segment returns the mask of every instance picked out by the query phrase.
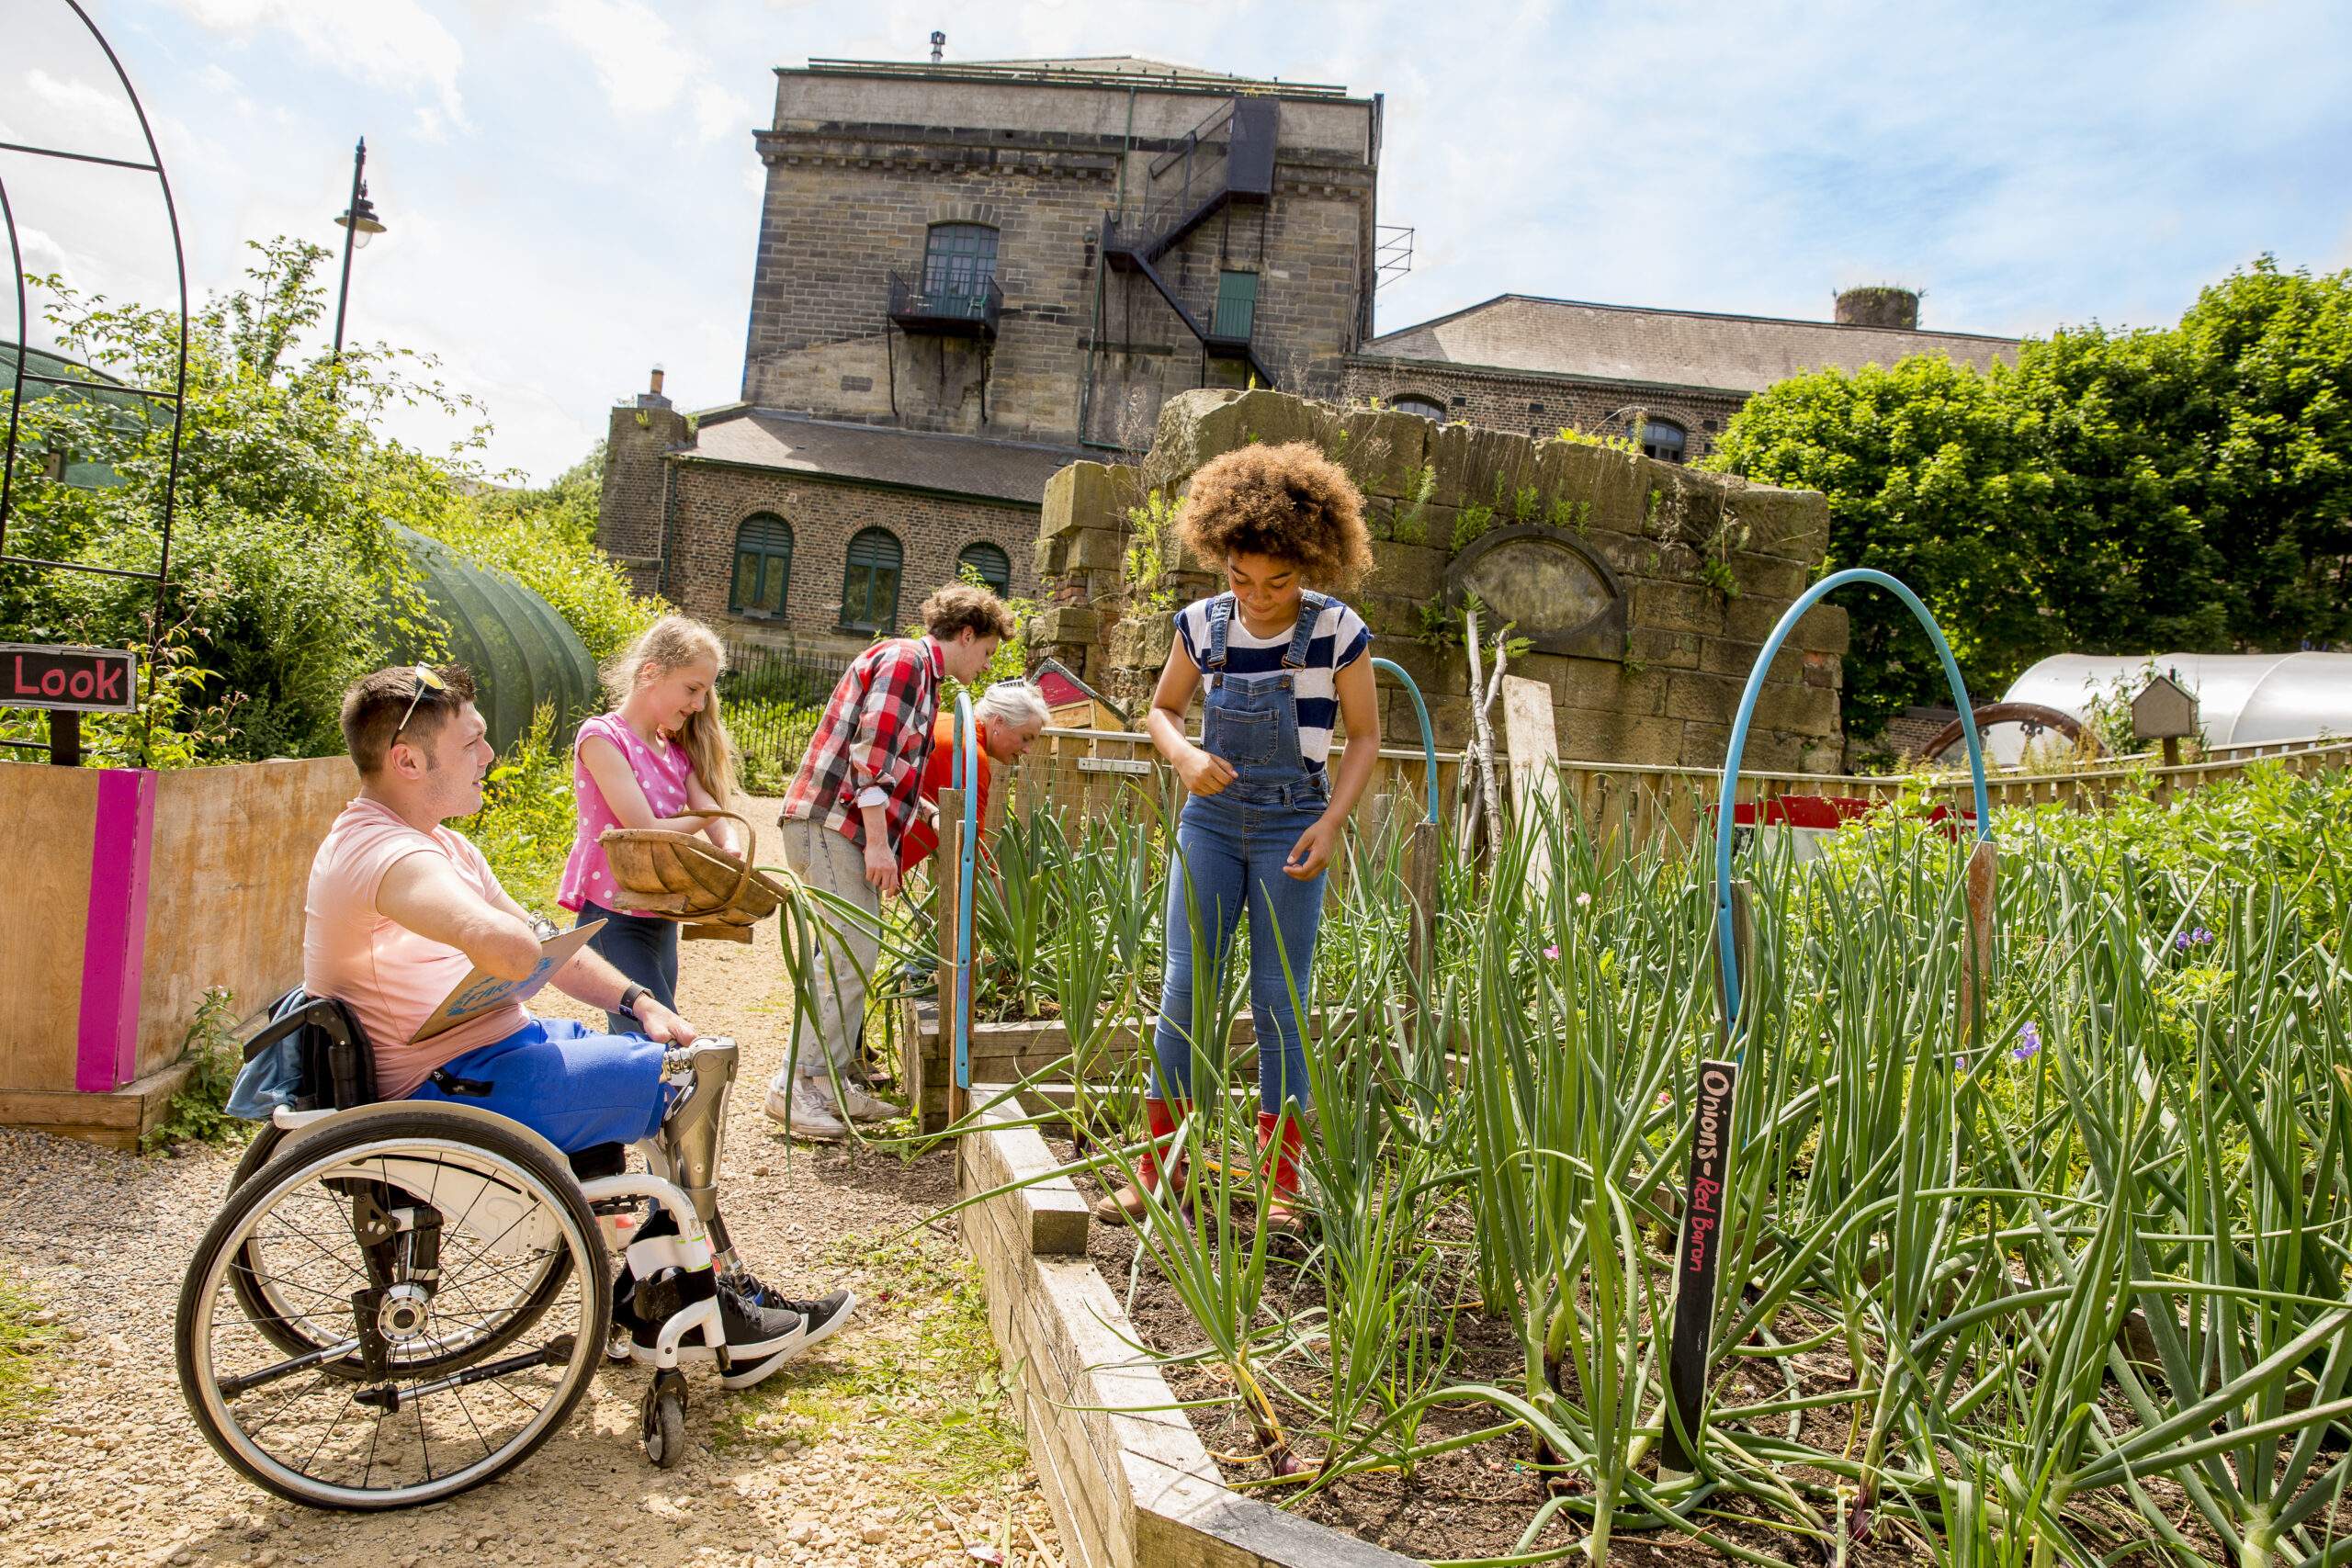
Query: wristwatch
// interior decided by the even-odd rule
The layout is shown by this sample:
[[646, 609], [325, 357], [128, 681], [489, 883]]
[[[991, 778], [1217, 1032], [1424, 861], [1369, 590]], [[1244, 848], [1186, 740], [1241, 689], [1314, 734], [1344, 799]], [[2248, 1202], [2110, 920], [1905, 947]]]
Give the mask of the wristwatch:
[[639, 1000], [649, 994], [649, 989], [644, 985], [632, 983], [623, 992], [616, 1011], [637, 1019], [636, 1005]]

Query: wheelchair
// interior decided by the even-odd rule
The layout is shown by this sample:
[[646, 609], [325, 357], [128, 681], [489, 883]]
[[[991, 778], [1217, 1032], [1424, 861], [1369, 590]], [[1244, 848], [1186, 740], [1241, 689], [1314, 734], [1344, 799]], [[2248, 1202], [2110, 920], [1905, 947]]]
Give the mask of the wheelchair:
[[[607, 1354], [655, 1369], [640, 1407], [640, 1433], [650, 1461], [667, 1469], [684, 1458], [685, 1364], [713, 1362], [724, 1387], [756, 1382], [761, 1371], [727, 1351], [715, 1281], [735, 1260], [715, 1201], [720, 1139], [739, 1054], [731, 1040], [706, 1040], [664, 1055], [663, 1080], [678, 1091], [657, 1135], [639, 1143], [647, 1173], [576, 1175], [580, 1161], [516, 1121], [458, 1101], [375, 1100], [373, 1052], [356, 1017], [338, 1000], [302, 998], [248, 1043], [245, 1060], [291, 1042], [298, 1066], [293, 1104], [280, 1106], [249, 1147], [185, 1275], [175, 1316], [175, 1361], [184, 1398], [207, 1440], [235, 1471], [283, 1499], [323, 1509], [379, 1510], [431, 1504], [491, 1481], [519, 1464], [570, 1419]], [[627, 1258], [633, 1331], [615, 1342], [611, 1251]], [[672, 1222], [664, 1235], [634, 1218], [647, 1200]], [[610, 1145], [605, 1167], [620, 1166], [621, 1145]]]

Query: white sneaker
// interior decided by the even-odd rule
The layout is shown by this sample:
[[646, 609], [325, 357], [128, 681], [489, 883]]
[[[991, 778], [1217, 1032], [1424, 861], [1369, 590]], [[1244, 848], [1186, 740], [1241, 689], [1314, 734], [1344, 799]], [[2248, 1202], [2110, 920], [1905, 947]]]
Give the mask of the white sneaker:
[[818, 1141], [838, 1141], [849, 1132], [831, 1101], [831, 1098], [805, 1077], [797, 1077], [789, 1091], [780, 1087], [772, 1087], [765, 1103], [766, 1113], [773, 1119], [786, 1125], [794, 1136]]
[[854, 1082], [844, 1079], [841, 1087], [841, 1104], [854, 1121], [865, 1122], [887, 1122], [897, 1119], [905, 1114], [898, 1106], [869, 1093]]

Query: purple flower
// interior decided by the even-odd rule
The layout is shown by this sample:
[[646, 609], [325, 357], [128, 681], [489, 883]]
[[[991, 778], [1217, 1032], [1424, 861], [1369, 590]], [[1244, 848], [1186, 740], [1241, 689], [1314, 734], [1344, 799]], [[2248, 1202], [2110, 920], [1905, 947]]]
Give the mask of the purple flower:
[[2176, 945], [2178, 950], [2186, 952], [2193, 945], [2210, 944], [2213, 940], [2213, 933], [2199, 926], [2191, 931], [2177, 933]]
[[1588, 908], [1592, 900], [1589, 892], [1580, 892], [1574, 900], [1578, 908]]
[[2028, 1021], [2020, 1026], [2018, 1038], [2019, 1043], [2010, 1053], [2012, 1059], [2019, 1063], [2026, 1062], [2038, 1054], [2041, 1046], [2041, 1039], [2037, 1025], [2031, 1021]]

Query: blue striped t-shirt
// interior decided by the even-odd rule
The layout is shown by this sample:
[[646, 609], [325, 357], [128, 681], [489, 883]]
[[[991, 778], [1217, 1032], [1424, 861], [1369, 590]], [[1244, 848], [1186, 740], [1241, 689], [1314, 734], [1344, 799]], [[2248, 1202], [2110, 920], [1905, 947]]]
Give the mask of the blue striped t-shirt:
[[[1309, 773], [1324, 772], [1338, 716], [1335, 674], [1368, 653], [1372, 635], [1359, 614], [1335, 599], [1328, 599], [1311, 634], [1305, 667], [1297, 672], [1295, 689], [1301, 754]], [[1239, 677], [1260, 676], [1281, 671], [1295, 626], [1284, 626], [1277, 636], [1263, 639], [1250, 634], [1237, 607], [1227, 627], [1226, 672]], [[1190, 604], [1175, 615], [1178, 643], [1197, 670], [1203, 666], [1210, 641], [1209, 613], [1214, 604], [1233, 599], [1230, 592]]]

